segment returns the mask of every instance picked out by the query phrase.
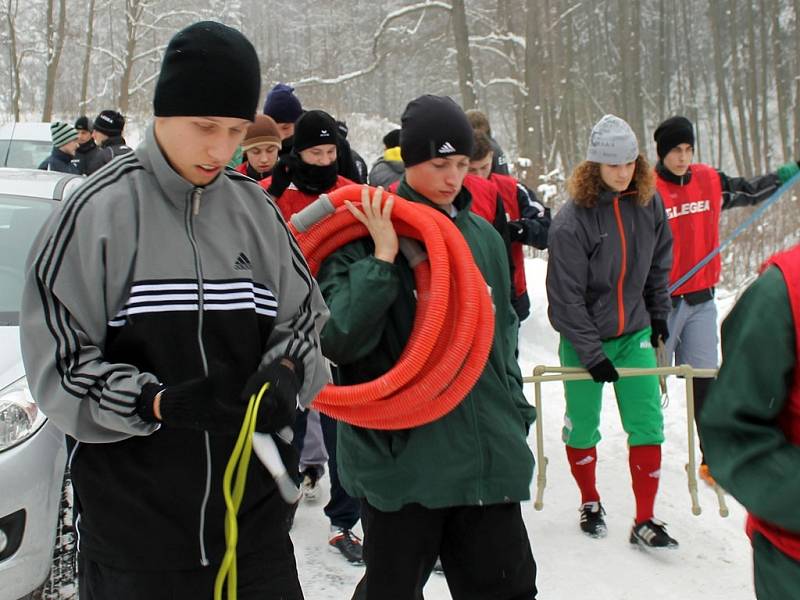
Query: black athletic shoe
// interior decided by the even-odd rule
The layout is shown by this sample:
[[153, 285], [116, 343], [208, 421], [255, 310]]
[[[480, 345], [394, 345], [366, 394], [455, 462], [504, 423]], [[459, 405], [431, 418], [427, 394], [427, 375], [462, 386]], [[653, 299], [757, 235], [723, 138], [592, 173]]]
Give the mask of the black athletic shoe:
[[363, 549], [361, 540], [349, 529], [331, 527], [329, 541], [329, 545], [334, 549], [339, 551], [349, 563], [356, 564], [363, 564]]
[[607, 530], [605, 522], [603, 518], [605, 511], [600, 502], [589, 502], [582, 505], [579, 510], [581, 515], [580, 520], [580, 529], [587, 535], [594, 538], [602, 538], [606, 536]]
[[679, 546], [678, 542], [667, 534], [665, 526], [666, 524], [655, 519], [651, 519], [635, 526], [631, 529], [630, 544], [637, 544], [646, 548], [665, 549], [675, 549]]

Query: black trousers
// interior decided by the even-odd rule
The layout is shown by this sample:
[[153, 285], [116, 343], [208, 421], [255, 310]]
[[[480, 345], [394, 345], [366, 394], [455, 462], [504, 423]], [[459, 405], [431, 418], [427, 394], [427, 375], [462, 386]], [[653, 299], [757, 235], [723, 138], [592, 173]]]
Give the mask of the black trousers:
[[[79, 557], [79, 598], [85, 600], [212, 600], [218, 566], [214, 566], [182, 571], [134, 571], [120, 570], [100, 564], [83, 557]], [[237, 600], [304, 600], [298, 578], [292, 543], [287, 534], [285, 544], [275, 545], [265, 552], [237, 558]], [[228, 596], [223, 586], [223, 599]]]
[[362, 501], [362, 524], [364, 531], [364, 553], [366, 572], [356, 589], [352, 600], [421, 600], [423, 588], [439, 555], [453, 600], [534, 600], [536, 596], [536, 567], [519, 503], [485, 506], [473, 506], [429, 509], [417, 504], [407, 505], [397, 512], [383, 512]]

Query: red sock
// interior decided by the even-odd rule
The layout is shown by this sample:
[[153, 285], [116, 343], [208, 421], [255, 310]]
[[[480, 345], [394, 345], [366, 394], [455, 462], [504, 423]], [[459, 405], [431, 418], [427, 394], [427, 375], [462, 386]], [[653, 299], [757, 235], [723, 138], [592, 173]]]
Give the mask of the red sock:
[[596, 478], [595, 474], [596, 470], [597, 457], [596, 448], [580, 449], [566, 446], [566, 451], [571, 471], [581, 492], [581, 500], [582, 504], [589, 502], [597, 502], [601, 499], [596, 488]]
[[629, 451], [629, 460], [632, 479], [632, 485], [636, 503], [636, 525], [652, 518], [655, 499], [660, 477], [661, 455], [661, 445], [647, 445], [631, 447]]

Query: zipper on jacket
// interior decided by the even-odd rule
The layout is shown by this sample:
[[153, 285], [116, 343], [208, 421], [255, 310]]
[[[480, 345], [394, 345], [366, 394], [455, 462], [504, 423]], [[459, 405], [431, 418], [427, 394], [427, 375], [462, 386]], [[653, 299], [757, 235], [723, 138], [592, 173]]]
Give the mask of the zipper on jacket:
[[618, 304], [618, 329], [615, 337], [621, 336], [624, 330], [625, 324], [624, 289], [624, 281], [626, 273], [627, 259], [627, 244], [623, 224], [619, 202], [619, 195], [613, 199], [614, 212], [617, 225], [619, 231], [622, 255], [621, 262], [621, 269], [617, 284]]
[[[193, 190], [187, 206], [185, 219], [186, 223], [187, 234], [193, 250], [198, 290], [198, 311], [197, 340], [200, 352], [204, 374], [208, 376], [208, 365], [202, 338], [204, 307], [204, 290], [202, 264], [196, 239], [194, 234], [193, 217], [199, 215], [200, 201], [204, 189], [198, 187]], [[210, 562], [207, 556], [205, 545], [205, 515], [210, 494], [211, 478], [211, 456], [209, 434], [204, 432], [205, 453], [207, 466], [206, 471], [206, 484], [200, 511], [199, 524], [200, 561], [202, 566], [208, 566]]]

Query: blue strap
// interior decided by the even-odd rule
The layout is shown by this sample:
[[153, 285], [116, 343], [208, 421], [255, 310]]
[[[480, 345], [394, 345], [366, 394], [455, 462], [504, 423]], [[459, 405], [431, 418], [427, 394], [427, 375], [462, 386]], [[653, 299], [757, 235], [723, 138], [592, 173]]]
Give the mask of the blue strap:
[[759, 219], [768, 208], [782, 197], [784, 193], [794, 186], [800, 179], [800, 172], [798, 172], [783, 184], [765, 201], [761, 205], [747, 220], [742, 223], [721, 243], [701, 260], [677, 281], [668, 288], [669, 293], [671, 294], [685, 283], [707, 264], [741, 233]]

